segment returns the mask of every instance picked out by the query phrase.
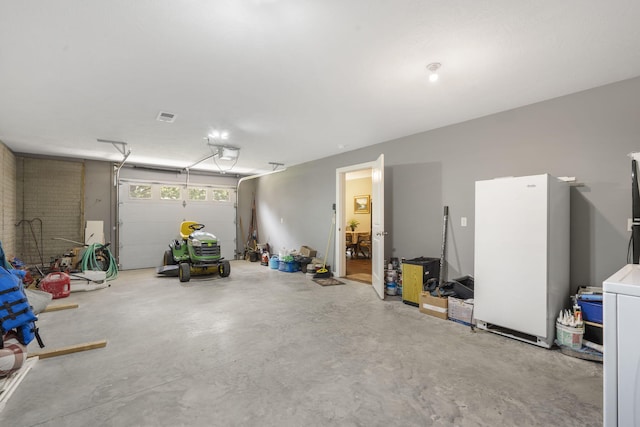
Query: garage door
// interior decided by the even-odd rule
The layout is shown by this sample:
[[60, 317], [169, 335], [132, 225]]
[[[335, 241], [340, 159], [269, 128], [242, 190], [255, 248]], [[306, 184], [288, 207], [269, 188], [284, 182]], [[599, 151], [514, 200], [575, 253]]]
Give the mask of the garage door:
[[121, 180], [119, 187], [120, 206], [119, 213], [120, 222], [119, 229], [119, 260], [122, 270], [153, 267], [161, 265], [163, 254], [171, 240], [178, 238], [180, 223], [185, 220], [196, 221], [206, 225], [204, 230], [213, 233], [218, 239], [223, 257], [230, 260], [235, 257], [235, 220], [236, 216], [235, 203], [236, 196], [234, 188], [205, 185], [191, 184], [187, 187], [174, 183], [164, 183]]

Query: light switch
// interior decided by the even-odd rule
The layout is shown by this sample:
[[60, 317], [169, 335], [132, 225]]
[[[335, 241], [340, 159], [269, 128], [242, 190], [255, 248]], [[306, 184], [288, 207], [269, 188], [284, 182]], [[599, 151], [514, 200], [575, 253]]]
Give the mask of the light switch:
[[280, 219], [281, 224], [283, 224], [284, 221], [282, 216]]
[[467, 225], [467, 217], [461, 217], [461, 225], [462, 227], [466, 227]]

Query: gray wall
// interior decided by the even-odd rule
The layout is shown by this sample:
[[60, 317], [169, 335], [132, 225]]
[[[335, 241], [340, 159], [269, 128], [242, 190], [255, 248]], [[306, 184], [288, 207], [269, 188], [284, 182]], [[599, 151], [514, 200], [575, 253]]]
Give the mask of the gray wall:
[[[335, 162], [326, 159], [290, 168], [282, 172], [259, 178], [256, 184], [256, 201], [259, 224], [261, 243], [269, 243], [275, 253], [282, 249], [299, 249], [303, 244], [317, 249], [319, 258], [325, 257], [333, 210], [332, 206], [335, 202]], [[328, 264], [333, 265], [333, 243], [329, 246]]]
[[[627, 218], [631, 215], [629, 152], [640, 151], [640, 77], [399, 139], [290, 168], [281, 173], [259, 178], [256, 187], [261, 236], [274, 247], [296, 248], [303, 244], [312, 245], [324, 253], [332, 206], [335, 201], [335, 168], [374, 160], [381, 153], [385, 154], [386, 195], [385, 212], [388, 235], [386, 257], [440, 256], [443, 205], [451, 207], [447, 258], [450, 278], [473, 273], [474, 215], [474, 181], [503, 176], [519, 176], [547, 173], [557, 176], [575, 176], [584, 186], [571, 188], [571, 285], [597, 285], [626, 263], [627, 245], [630, 233], [626, 231]], [[468, 227], [459, 226], [462, 215], [468, 218]]]

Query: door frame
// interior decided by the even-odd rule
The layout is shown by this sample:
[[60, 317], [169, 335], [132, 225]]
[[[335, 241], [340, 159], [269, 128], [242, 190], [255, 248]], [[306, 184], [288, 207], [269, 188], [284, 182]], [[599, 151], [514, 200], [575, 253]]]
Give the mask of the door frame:
[[336, 223], [335, 228], [335, 266], [334, 271], [337, 277], [346, 277], [346, 261], [344, 244], [346, 237], [345, 231], [346, 217], [345, 211], [346, 175], [349, 172], [354, 172], [367, 169], [373, 169], [376, 165], [376, 161], [369, 161], [371, 162], [362, 163], [339, 168], [336, 169], [336, 215], [335, 219]]

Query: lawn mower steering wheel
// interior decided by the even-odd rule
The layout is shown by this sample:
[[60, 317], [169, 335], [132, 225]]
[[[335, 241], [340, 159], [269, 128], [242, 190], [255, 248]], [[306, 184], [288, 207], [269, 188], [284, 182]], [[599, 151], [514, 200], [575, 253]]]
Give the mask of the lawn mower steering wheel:
[[206, 226], [203, 224], [191, 224], [190, 226], [189, 224], [189, 228], [194, 231], [200, 230]]

